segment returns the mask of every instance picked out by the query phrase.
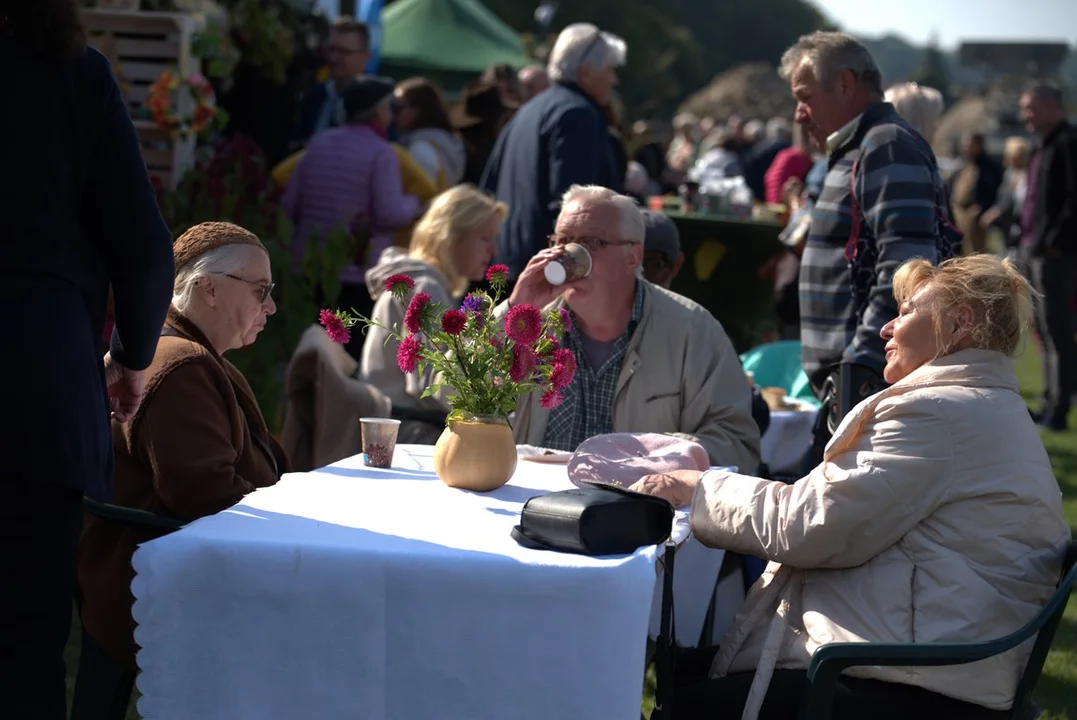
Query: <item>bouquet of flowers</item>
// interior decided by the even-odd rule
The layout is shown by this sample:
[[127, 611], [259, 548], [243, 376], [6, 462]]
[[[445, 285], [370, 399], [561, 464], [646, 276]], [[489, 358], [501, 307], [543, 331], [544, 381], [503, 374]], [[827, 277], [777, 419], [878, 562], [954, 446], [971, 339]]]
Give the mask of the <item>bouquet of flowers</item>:
[[[444, 308], [426, 293], [418, 292], [407, 300], [415, 284], [411, 277], [403, 274], [393, 275], [386, 280], [386, 291], [407, 307], [403, 328], [384, 328], [398, 341], [397, 364], [403, 373], [421, 372], [431, 367], [435, 381], [423, 392], [423, 397], [433, 396], [444, 387], [449, 391], [450, 421], [478, 415], [496, 415], [507, 419], [521, 395], [540, 389], [542, 406], [551, 410], [563, 401], [562, 391], [571, 383], [577, 368], [574, 354], [558, 344], [571, 322], [569, 313], [560, 307], [545, 314], [533, 305], [521, 304], [510, 309], [500, 324], [496, 321], [493, 312], [507, 284], [508, 270], [504, 265], [492, 265], [486, 273], [493, 295], [478, 290], [466, 296], [459, 308]], [[333, 342], [348, 343], [352, 326], [357, 324], [385, 326], [345, 310], [322, 309], [319, 319]]]

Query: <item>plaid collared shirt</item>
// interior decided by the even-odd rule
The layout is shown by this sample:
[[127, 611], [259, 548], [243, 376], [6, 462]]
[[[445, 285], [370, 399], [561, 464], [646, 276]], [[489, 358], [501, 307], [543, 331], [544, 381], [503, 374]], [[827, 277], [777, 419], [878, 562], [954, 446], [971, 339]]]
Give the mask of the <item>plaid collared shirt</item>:
[[585, 440], [593, 436], [612, 432], [612, 409], [623, 360], [630, 339], [642, 316], [644, 293], [641, 281], [637, 281], [635, 298], [629, 323], [625, 332], [613, 343], [613, 351], [601, 368], [593, 369], [584, 351], [583, 342], [574, 314], [572, 318], [572, 329], [563, 337], [563, 346], [572, 351], [577, 361], [578, 370], [571, 384], [563, 391], [564, 401], [550, 413], [542, 446], [552, 449], [573, 452]]

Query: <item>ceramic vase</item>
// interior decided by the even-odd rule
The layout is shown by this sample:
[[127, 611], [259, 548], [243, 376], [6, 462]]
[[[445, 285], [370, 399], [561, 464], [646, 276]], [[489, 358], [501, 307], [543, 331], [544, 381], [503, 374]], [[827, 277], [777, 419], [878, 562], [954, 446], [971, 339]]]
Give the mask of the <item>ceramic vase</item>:
[[460, 420], [450, 420], [434, 447], [433, 460], [434, 469], [439, 478], [450, 487], [488, 493], [506, 484], [514, 473], [517, 462], [517, 453], [512, 431], [506, 419], [492, 415], [472, 415]]

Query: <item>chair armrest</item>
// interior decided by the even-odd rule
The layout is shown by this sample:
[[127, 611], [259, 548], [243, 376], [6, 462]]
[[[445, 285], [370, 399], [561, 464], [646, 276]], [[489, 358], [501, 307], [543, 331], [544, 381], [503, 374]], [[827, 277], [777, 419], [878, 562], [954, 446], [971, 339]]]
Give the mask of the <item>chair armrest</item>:
[[822, 646], [813, 654], [808, 673], [810, 679], [824, 668], [839, 668], [839, 672], [849, 667], [866, 666], [911, 666], [924, 667], [957, 665], [978, 661], [1004, 652], [1030, 638], [1035, 633], [1031, 633], [1026, 637], [1008, 636], [994, 641], [973, 643], [835, 643]]
[[1035, 638], [1031, 656], [1017, 688], [1014, 704], [1027, 705], [1074, 585], [1077, 581], [1077, 541], [1071, 541], [1063, 560], [1062, 575], [1055, 593], [1029, 623], [1009, 635], [994, 640], [970, 643], [837, 643], [820, 646], [812, 656], [807, 675], [808, 684], [802, 700], [800, 720], [827, 720], [830, 716], [831, 706], [838, 678], [847, 668], [865, 666], [897, 666], [928, 667], [963, 665], [999, 655]]
[[924, 667], [960, 665], [978, 661], [1003, 653], [1034, 637], [1037, 629], [1026, 628], [1019, 632], [993, 641], [963, 644], [937, 643], [837, 643], [820, 646], [814, 653], [808, 669], [808, 683], [802, 705], [801, 720], [826, 720], [830, 718], [832, 702], [837, 682], [843, 671], [851, 667], [872, 666], [903, 666]]
[[97, 517], [121, 524], [144, 527], [150, 527], [171, 532], [178, 530], [184, 526], [185, 522], [173, 517], [142, 510], [100, 502], [84, 497], [83, 502], [84, 510]]

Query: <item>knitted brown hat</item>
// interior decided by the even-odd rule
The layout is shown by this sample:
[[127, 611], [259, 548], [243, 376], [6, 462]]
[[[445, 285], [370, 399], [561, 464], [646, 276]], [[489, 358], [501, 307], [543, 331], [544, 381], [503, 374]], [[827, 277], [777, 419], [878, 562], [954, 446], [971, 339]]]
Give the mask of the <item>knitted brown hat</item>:
[[267, 253], [266, 248], [255, 234], [237, 225], [227, 222], [204, 222], [190, 228], [174, 241], [174, 263], [177, 271], [207, 252], [230, 245], [248, 245], [256, 247]]

